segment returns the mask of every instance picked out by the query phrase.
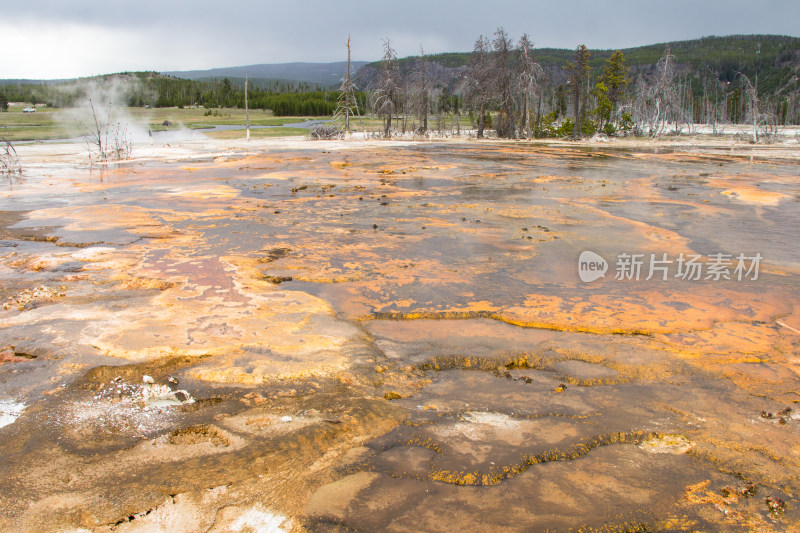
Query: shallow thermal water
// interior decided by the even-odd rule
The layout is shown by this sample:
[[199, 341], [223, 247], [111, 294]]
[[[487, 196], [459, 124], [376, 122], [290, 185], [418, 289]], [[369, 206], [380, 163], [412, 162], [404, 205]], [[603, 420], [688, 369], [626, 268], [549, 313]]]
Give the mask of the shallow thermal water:
[[[169, 162], [157, 157], [100, 172], [58, 158], [36, 162], [24, 176], [6, 181], [0, 199], [0, 403], [0, 475], [8, 481], [0, 498], [0, 528], [193, 531], [246, 529], [444, 531], [460, 526], [480, 530], [788, 530], [800, 524], [800, 356], [800, 259], [795, 228], [800, 227], [800, 192], [796, 154], [787, 149], [751, 155], [702, 147], [694, 151], [452, 142], [444, 143], [271, 145]], [[599, 279], [582, 280], [578, 258], [587, 250], [607, 269]], [[692, 256], [696, 275], [683, 275]]]

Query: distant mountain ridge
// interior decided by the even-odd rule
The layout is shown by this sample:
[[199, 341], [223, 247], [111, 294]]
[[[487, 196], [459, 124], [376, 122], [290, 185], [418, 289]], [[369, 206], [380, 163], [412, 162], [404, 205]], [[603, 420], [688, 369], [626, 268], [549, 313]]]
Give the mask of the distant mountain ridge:
[[[277, 64], [258, 64], [232, 67], [216, 68], [205, 70], [173, 71], [162, 72], [162, 74], [190, 80], [203, 80], [229, 78], [245, 78], [287, 81], [302, 82], [327, 86], [339, 85], [346, 69], [346, 61], [319, 63], [298, 62]], [[353, 73], [369, 62], [363, 61], [351, 61], [351, 68]]]

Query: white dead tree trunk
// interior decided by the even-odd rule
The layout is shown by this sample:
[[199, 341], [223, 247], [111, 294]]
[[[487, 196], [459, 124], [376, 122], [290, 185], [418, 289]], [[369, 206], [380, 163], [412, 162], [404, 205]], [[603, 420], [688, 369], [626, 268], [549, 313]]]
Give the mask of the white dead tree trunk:
[[522, 89], [523, 99], [523, 127], [526, 134], [526, 139], [531, 139], [532, 135], [531, 128], [531, 119], [530, 115], [531, 101], [532, 96], [536, 87], [537, 80], [543, 73], [541, 66], [533, 60], [533, 44], [530, 40], [527, 34], [523, 34], [518, 44], [521, 62], [520, 83]]
[[495, 130], [498, 134], [510, 139], [516, 138], [516, 121], [514, 95], [514, 72], [512, 62], [513, 41], [501, 26], [495, 32], [492, 42], [492, 51], [491, 55], [495, 89], [499, 99], [501, 113], [495, 126]]
[[480, 139], [484, 137], [485, 121], [487, 111], [493, 100], [493, 89], [492, 84], [493, 74], [490, 55], [491, 51], [491, 46], [487, 38], [481, 35], [476, 41], [466, 73], [466, 88], [465, 93], [466, 101], [478, 115], [476, 120], [477, 138]]
[[[92, 152], [95, 152], [100, 161], [105, 161], [106, 155], [104, 147], [107, 139], [107, 127], [106, 130], [105, 139], [104, 140], [103, 130], [100, 125], [100, 119], [98, 118], [97, 111], [91, 98], [90, 97], [89, 103], [94, 123], [94, 128], [90, 130], [90, 133], [86, 140], [89, 147], [90, 155], [90, 159], [91, 161]], [[96, 147], [93, 150], [92, 146]]]
[[349, 34], [346, 45], [347, 49], [347, 58], [346, 73], [342, 88], [343, 90], [345, 100], [344, 104], [345, 122], [345, 134], [349, 136], [350, 132], [350, 100], [352, 95], [351, 66], [351, 39]]
[[754, 79], [756, 80], [755, 84], [751, 87], [749, 100], [750, 102], [751, 116], [753, 124], [753, 141], [754, 143], [758, 142], [758, 130], [759, 108], [758, 96], [757, 87], [757, 77]]
[[[718, 92], [718, 81], [707, 76], [703, 81], [703, 103], [702, 122], [707, 125], [711, 126], [714, 136], [719, 133], [718, 123], [720, 119], [719, 111]], [[712, 93], [710, 85], [713, 85], [713, 102], [712, 99]]]
[[642, 131], [655, 138], [663, 134], [671, 122], [676, 121], [676, 130], [680, 112], [680, 101], [679, 92], [676, 86], [676, 59], [667, 48], [666, 53], [657, 63], [654, 75], [650, 79], [640, 75], [635, 87], [634, 118]]
[[757, 75], [752, 83], [749, 78], [743, 74], [739, 72], [740, 77], [744, 80], [745, 86], [745, 92], [744, 90], [746, 118], [747, 122], [752, 124], [752, 142], [770, 142], [778, 134], [780, 121], [779, 108], [776, 101], [772, 101], [768, 98], [759, 98], [758, 89], [758, 80]]
[[425, 135], [428, 131], [428, 121], [430, 92], [428, 80], [428, 63], [425, 56], [424, 50], [420, 44], [420, 57], [415, 65], [412, 77], [412, 88], [409, 98], [414, 101], [414, 110], [420, 121], [417, 132]]
[[400, 74], [395, 51], [391, 46], [391, 41], [387, 38], [384, 42], [384, 56], [381, 62], [381, 71], [378, 90], [376, 92], [375, 104], [376, 112], [383, 117], [384, 123], [384, 138], [390, 138], [392, 131], [392, 119], [397, 109], [397, 105], [400, 100], [401, 85]]
[[745, 87], [746, 109], [747, 117], [752, 124], [752, 143], [758, 143], [758, 126], [760, 117], [757, 84], [757, 77], [755, 85], [750, 81], [748, 77], [740, 72], [739, 75], [745, 82]]
[[657, 77], [655, 90], [655, 94], [657, 109], [656, 122], [654, 136], [659, 136], [664, 132], [674, 117], [677, 123], [678, 92], [676, 86], [676, 61], [674, 57], [668, 49], [657, 65]]
[[[361, 117], [357, 100], [355, 95], [356, 87], [352, 80], [351, 61], [351, 39], [349, 34], [346, 44], [347, 50], [347, 58], [346, 71], [340, 87], [340, 93], [338, 97], [336, 110], [334, 113], [334, 120], [337, 121], [340, 117], [344, 117], [344, 129], [343, 134], [345, 138], [349, 138], [351, 131], [351, 117]], [[364, 129], [363, 121], [362, 123], [362, 129]]]

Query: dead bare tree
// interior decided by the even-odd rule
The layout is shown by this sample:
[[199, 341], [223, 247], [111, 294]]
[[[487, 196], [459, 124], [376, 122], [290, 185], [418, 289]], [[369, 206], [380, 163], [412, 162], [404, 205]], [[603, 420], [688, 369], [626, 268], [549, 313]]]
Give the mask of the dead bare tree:
[[466, 100], [473, 110], [477, 112], [477, 138], [483, 138], [486, 124], [486, 114], [493, 100], [492, 81], [492, 68], [490, 56], [490, 44], [487, 38], [482, 35], [476, 40], [467, 70], [465, 92]]
[[780, 106], [776, 101], [769, 99], [762, 101], [762, 115], [764, 118], [760, 134], [762, 139], [771, 143], [779, 133], [781, 129], [781, 119], [779, 110]]
[[757, 84], [757, 77], [756, 80], [756, 84], [752, 83], [748, 77], [740, 72], [739, 75], [744, 83], [744, 88], [746, 104], [746, 120], [753, 125], [752, 136], [752, 143], [758, 143], [758, 127], [760, 118], [760, 114]]
[[354, 94], [355, 86], [352, 81], [351, 72], [351, 38], [349, 34], [346, 45], [347, 51], [347, 56], [346, 73], [341, 88], [342, 95], [344, 99], [343, 106], [345, 129], [345, 134], [350, 135], [350, 125], [351, 101], [355, 102]]
[[778, 119], [777, 106], [768, 100], [760, 100], [758, 90], [758, 80], [756, 75], [753, 82], [744, 73], [739, 72], [738, 75], [743, 80], [745, 99], [745, 119], [747, 123], [752, 125], [752, 142], [756, 143], [760, 141], [769, 141], [773, 139], [778, 132]]
[[530, 40], [527, 34], [523, 34], [519, 41], [518, 46], [520, 57], [520, 66], [519, 83], [522, 89], [523, 105], [523, 128], [526, 134], [526, 139], [531, 139], [532, 135], [531, 128], [531, 119], [530, 114], [531, 100], [539, 78], [543, 75], [543, 71], [540, 65], [534, 61], [533, 52], [533, 44]]
[[501, 26], [495, 32], [492, 44], [492, 71], [499, 107], [504, 115], [499, 118], [495, 128], [499, 135], [512, 139], [516, 137], [516, 118], [514, 102], [513, 81], [512, 51], [514, 47], [513, 41]]
[[677, 128], [678, 116], [680, 112], [679, 95], [677, 83], [677, 61], [668, 48], [656, 67], [656, 82], [654, 86], [654, 100], [656, 108], [653, 136], [658, 136], [665, 131], [669, 123], [675, 121]]
[[[90, 130], [89, 134], [86, 138], [87, 145], [89, 149], [90, 162], [93, 154], [94, 152], [101, 161], [105, 161], [105, 151], [104, 146], [107, 140], [107, 126], [105, 132], [101, 127], [99, 118], [93, 100], [89, 98], [89, 105], [91, 110], [94, 123], [94, 128]], [[95, 149], [91, 149], [93, 145]]]
[[428, 117], [430, 109], [430, 90], [428, 78], [428, 70], [429, 66], [422, 46], [420, 44], [420, 58], [416, 61], [412, 77], [412, 87], [411, 96], [413, 100], [413, 105], [415, 113], [420, 121], [420, 125], [417, 130], [420, 134], [427, 134], [428, 130]]
[[658, 61], [653, 76], [640, 75], [636, 82], [634, 102], [634, 119], [637, 124], [637, 129], [655, 138], [663, 134], [670, 123], [675, 122], [677, 132], [678, 124], [682, 119], [683, 113], [680, 103], [680, 92], [677, 80], [677, 60], [667, 47], [664, 56]]
[[383, 117], [384, 121], [384, 137], [390, 137], [392, 129], [392, 119], [398, 105], [401, 94], [401, 86], [400, 73], [395, 52], [391, 45], [391, 41], [387, 39], [383, 41], [384, 49], [384, 55], [382, 59], [380, 78], [378, 88], [375, 95], [375, 109], [378, 115]]
[[89, 133], [85, 138], [89, 152], [90, 164], [105, 164], [109, 162], [116, 162], [130, 158], [133, 146], [127, 127], [118, 122], [113, 125], [112, 116], [112, 108], [110, 104], [104, 117], [100, 117], [92, 99], [90, 97], [89, 106], [92, 114], [93, 126], [89, 126]]
[[[351, 60], [351, 39], [349, 34], [346, 44], [347, 52], [347, 61], [345, 74], [340, 87], [340, 92], [337, 101], [337, 107], [334, 113], [334, 121], [338, 122], [339, 119], [343, 119], [344, 124], [343, 137], [348, 138], [351, 132], [351, 117], [358, 117], [360, 122], [361, 115], [355, 93], [357, 88], [352, 79]], [[363, 122], [362, 129], [364, 129]]]
[[566, 68], [568, 76], [568, 81], [572, 95], [572, 99], [574, 119], [573, 135], [578, 138], [581, 134], [581, 121], [584, 105], [582, 105], [585, 98], [585, 86], [590, 68], [589, 64], [590, 52], [584, 44], [582, 44], [576, 48], [574, 55], [574, 63], [570, 62]]
[[0, 174], [13, 175], [22, 173], [22, 168], [20, 160], [14, 147], [10, 141], [5, 138], [0, 138]]
[[723, 119], [720, 109], [719, 100], [719, 81], [712, 76], [706, 75], [703, 80], [703, 96], [701, 116], [701, 121], [705, 124], [710, 125], [712, 129], [712, 133], [715, 135], [719, 133], [719, 124]]

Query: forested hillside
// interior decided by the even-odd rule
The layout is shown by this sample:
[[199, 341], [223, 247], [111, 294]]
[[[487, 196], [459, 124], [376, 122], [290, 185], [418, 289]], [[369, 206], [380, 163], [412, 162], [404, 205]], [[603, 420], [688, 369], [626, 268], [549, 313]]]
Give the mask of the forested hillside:
[[[197, 80], [245, 78], [247, 76], [251, 79], [288, 80], [294, 83], [301, 82], [325, 86], [338, 86], [344, 74], [346, 66], [346, 61], [324, 63], [314, 63], [300, 62], [276, 64], [260, 64], [244, 66], [187, 71], [172, 71], [162, 73], [170, 76], [186, 79]], [[354, 71], [367, 63], [363, 61], [352, 61], [351, 67]]]
[[[114, 105], [164, 107], [203, 106], [208, 108], [223, 107], [243, 108], [245, 104], [244, 93], [244, 78], [197, 81], [176, 78], [152, 72], [136, 72], [109, 75], [68, 81], [12, 84], [0, 85], [0, 100], [3, 96], [9, 101], [43, 103], [53, 107], [70, 107], [83, 104], [93, 95], [96, 104], [104, 105], [111, 101]], [[331, 115], [336, 109], [338, 92], [327, 87], [290, 81], [256, 79], [249, 80], [248, 103], [252, 109], [270, 109], [278, 116], [312, 116]]]
[[500, 27], [493, 34], [478, 37], [472, 52], [396, 58], [389, 42], [385, 43], [384, 60], [361, 67], [354, 83], [375, 96], [375, 111], [391, 123], [390, 114], [399, 111], [405, 116], [417, 116], [411, 127], [423, 122], [425, 111], [433, 105], [434, 113], [460, 114], [462, 109], [470, 114], [480, 137], [486, 127], [499, 135], [514, 138], [524, 133], [526, 137], [632, 133], [656, 135], [693, 129], [696, 123], [711, 124], [716, 133], [719, 125], [732, 123], [752, 125], [753, 139], [773, 137], [779, 126], [800, 123], [800, 38], [760, 35], [713, 37], [619, 50], [591, 50], [581, 44], [575, 50], [535, 49], [529, 35], [511, 36]]
[[[758, 75], [760, 90], [769, 93], [785, 85], [798, 75], [800, 67], [800, 38], [784, 36], [758, 35], [738, 35], [721, 37], [706, 37], [699, 39], [655, 44], [632, 48], [622, 49], [627, 64], [634, 73], [654, 67], [668, 47], [680, 64], [699, 77], [711, 73], [724, 83], [734, 81], [739, 72], [751, 77]], [[426, 55], [426, 61], [437, 66], [433, 74], [434, 83], [446, 84], [451, 91], [459, 92], [464, 72], [472, 54], [467, 52]], [[562, 69], [573, 59], [574, 49], [534, 48], [534, 58], [547, 72]], [[377, 82], [380, 62], [372, 62], [359, 69], [355, 82], [365, 90], [373, 89]], [[615, 50], [590, 49], [589, 65], [596, 73]], [[418, 56], [397, 59], [401, 72], [410, 72]]]

